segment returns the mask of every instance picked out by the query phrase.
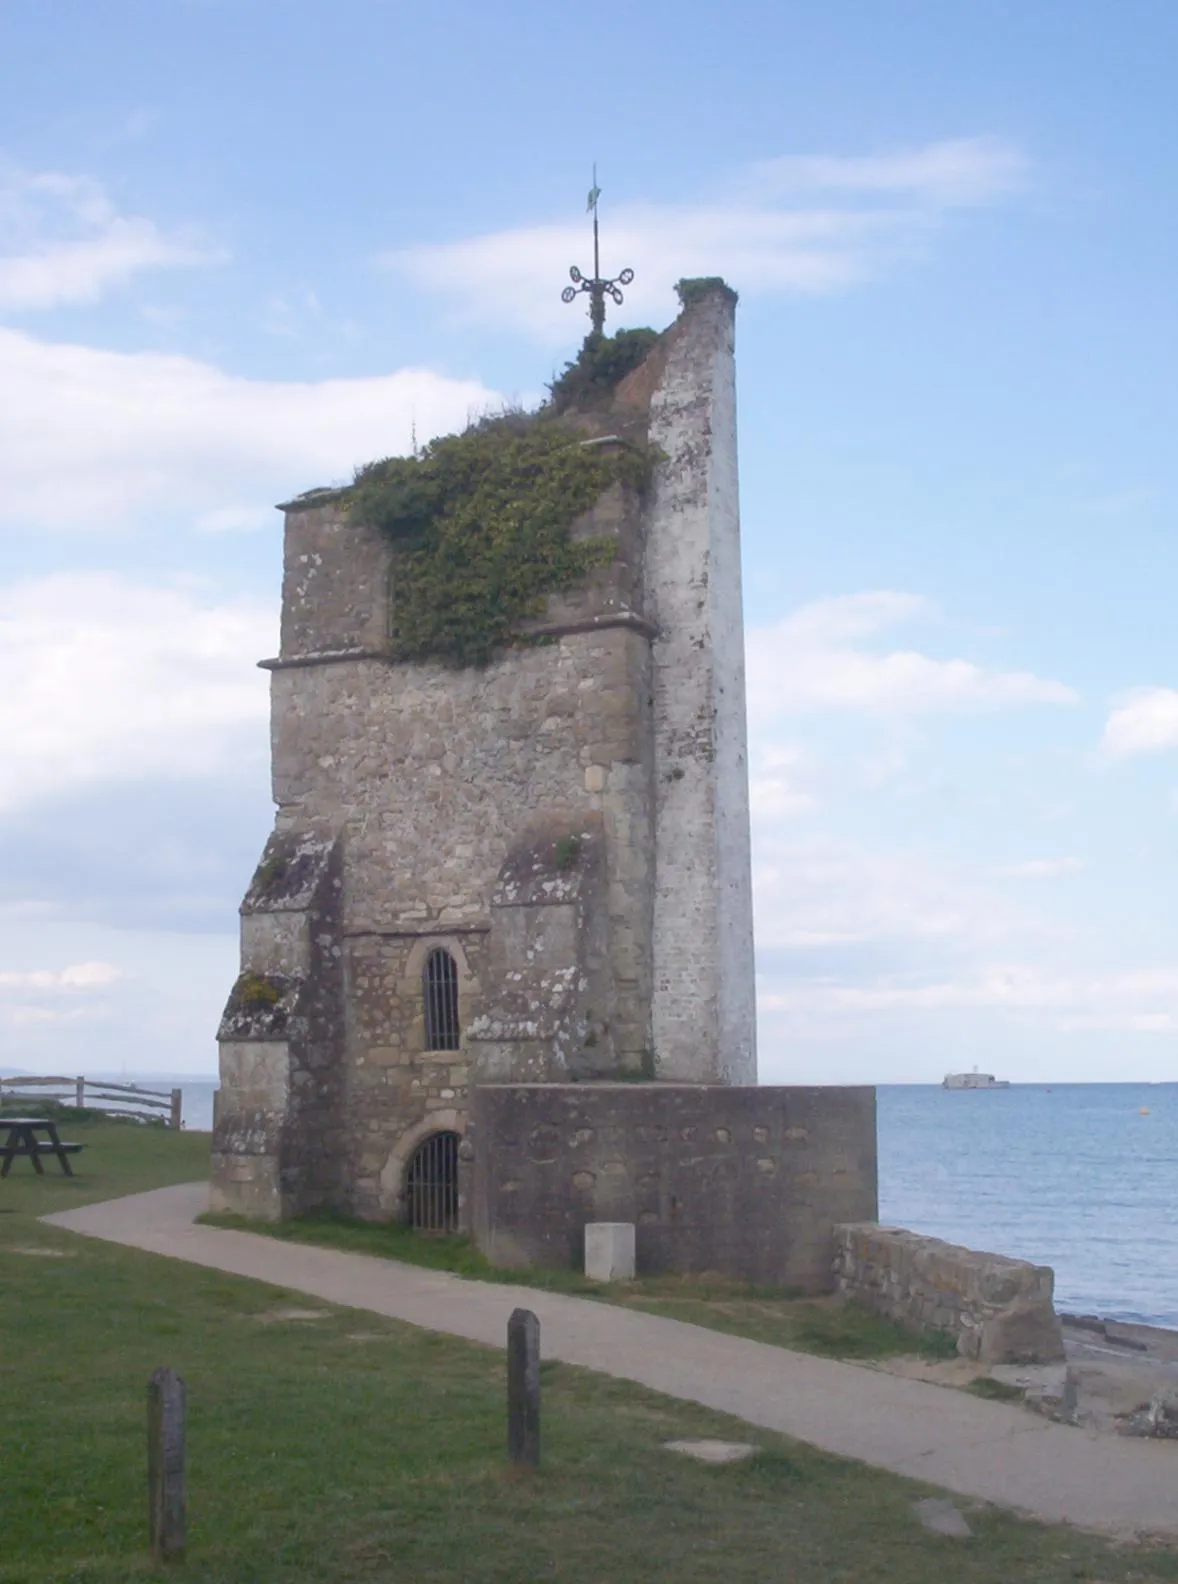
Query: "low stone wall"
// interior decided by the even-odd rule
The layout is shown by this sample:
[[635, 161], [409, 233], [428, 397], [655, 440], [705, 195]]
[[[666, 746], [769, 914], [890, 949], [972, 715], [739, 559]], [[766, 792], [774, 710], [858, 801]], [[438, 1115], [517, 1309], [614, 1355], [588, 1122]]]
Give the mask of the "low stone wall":
[[875, 1089], [868, 1088], [585, 1083], [480, 1085], [475, 1090], [464, 1153], [471, 1230], [478, 1247], [497, 1265], [539, 1264], [580, 1269], [584, 1258], [584, 1227], [591, 1222], [626, 1222], [635, 1224], [637, 1274], [713, 1272], [814, 1293], [832, 1291], [833, 1224], [876, 1215]]
[[998, 1255], [977, 1252], [902, 1229], [862, 1223], [834, 1227], [836, 1290], [881, 1314], [924, 1332], [937, 1330], [956, 1335], [958, 1354], [987, 1363], [1045, 1363], [1064, 1358], [1062, 1332], [1053, 1307], [1053, 1270]]

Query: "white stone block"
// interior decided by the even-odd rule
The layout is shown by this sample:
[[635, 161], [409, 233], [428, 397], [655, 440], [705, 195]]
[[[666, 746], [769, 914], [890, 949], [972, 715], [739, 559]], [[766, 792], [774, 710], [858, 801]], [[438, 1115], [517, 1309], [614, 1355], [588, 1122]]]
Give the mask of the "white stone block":
[[729, 1442], [711, 1439], [673, 1441], [664, 1444], [667, 1449], [679, 1452], [707, 1464], [721, 1465], [748, 1460], [757, 1450], [753, 1444]]
[[585, 1274], [589, 1279], [604, 1282], [633, 1280], [636, 1273], [635, 1242], [635, 1227], [633, 1223], [600, 1222], [585, 1224]]

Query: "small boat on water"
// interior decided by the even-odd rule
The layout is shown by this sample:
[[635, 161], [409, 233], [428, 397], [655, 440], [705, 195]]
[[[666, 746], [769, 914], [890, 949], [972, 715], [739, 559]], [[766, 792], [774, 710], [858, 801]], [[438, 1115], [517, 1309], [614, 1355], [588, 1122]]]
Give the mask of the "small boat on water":
[[979, 1090], [1002, 1089], [1010, 1087], [1009, 1081], [997, 1079], [993, 1074], [980, 1073], [976, 1068], [970, 1073], [947, 1074], [943, 1081], [942, 1088], [954, 1090]]

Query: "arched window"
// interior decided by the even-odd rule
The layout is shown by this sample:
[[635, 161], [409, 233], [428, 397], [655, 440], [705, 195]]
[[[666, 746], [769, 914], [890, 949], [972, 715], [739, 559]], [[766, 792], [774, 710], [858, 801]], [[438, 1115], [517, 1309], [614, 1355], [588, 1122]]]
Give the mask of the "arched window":
[[405, 1190], [406, 1216], [409, 1225], [424, 1231], [453, 1232], [458, 1228], [458, 1157], [459, 1135], [451, 1130], [429, 1135], [414, 1151], [407, 1169]]
[[427, 1051], [447, 1051], [460, 1049], [460, 1034], [458, 1000], [458, 973], [454, 957], [445, 948], [437, 948], [428, 953], [423, 972], [423, 984], [425, 1004], [425, 1047]]

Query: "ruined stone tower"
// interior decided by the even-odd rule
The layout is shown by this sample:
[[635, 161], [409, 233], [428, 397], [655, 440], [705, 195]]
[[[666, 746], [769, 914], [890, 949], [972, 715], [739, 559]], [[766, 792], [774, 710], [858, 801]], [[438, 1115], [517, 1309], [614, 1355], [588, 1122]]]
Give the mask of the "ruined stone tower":
[[600, 408], [580, 420], [569, 445], [624, 448], [640, 433], [656, 461], [644, 488], [615, 482], [571, 529], [574, 539], [612, 539], [614, 554], [527, 624], [524, 638], [481, 667], [393, 659], [397, 577], [388, 537], [354, 522], [336, 493], [315, 490], [286, 506], [281, 651], [271, 669], [274, 829], [242, 905], [242, 970], [221, 1023], [221, 1084], [214, 1141], [214, 1203], [269, 1218], [327, 1203], [374, 1218], [408, 1214], [422, 1142], [462, 1136], [476, 1084], [646, 1081], [747, 1086], [757, 1081], [733, 347], [734, 295], [719, 282], [694, 283], [679, 317]]

